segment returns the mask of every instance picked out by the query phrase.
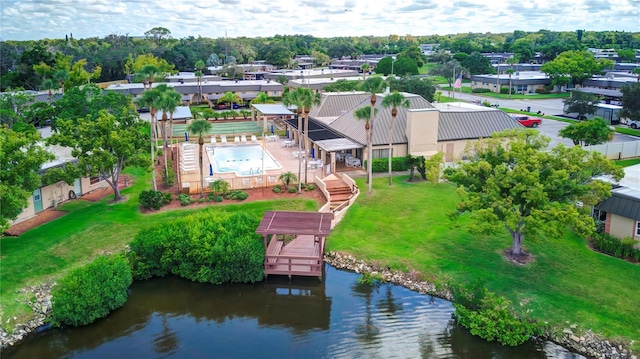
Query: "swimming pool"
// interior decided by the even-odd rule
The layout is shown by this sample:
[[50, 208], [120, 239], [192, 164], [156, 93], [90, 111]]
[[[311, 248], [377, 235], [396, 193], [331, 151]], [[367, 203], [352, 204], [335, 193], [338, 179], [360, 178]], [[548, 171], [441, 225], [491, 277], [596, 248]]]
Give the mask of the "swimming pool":
[[264, 171], [269, 170], [282, 169], [280, 165], [272, 156], [269, 152], [265, 150], [259, 145], [254, 144], [252, 145], [214, 146], [207, 146], [207, 152], [210, 162], [213, 166], [214, 173], [234, 173], [238, 176], [246, 176], [260, 174], [264, 174]]

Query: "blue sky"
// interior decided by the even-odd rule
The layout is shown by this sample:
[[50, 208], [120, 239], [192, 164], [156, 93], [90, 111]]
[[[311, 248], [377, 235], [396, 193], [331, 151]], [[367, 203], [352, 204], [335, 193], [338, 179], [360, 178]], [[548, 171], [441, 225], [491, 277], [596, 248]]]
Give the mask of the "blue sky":
[[228, 37], [265, 37], [277, 34], [306, 34], [318, 37], [354, 36], [372, 35], [376, 36], [450, 34], [470, 32], [511, 32], [515, 30], [536, 31], [542, 29], [557, 31], [573, 31], [577, 29], [592, 31], [614, 30], [623, 31], [640, 31], [640, 0], [547, 0], [525, 1], [501, 0], [342, 0], [335, 1], [317, 0], [187, 0], [0, 0], [0, 40], [31, 40], [49, 38], [64, 38], [65, 34], [73, 33], [74, 38], [103, 37], [112, 34], [138, 36], [156, 26], [168, 28], [174, 38], [197, 36], [217, 38], [224, 36], [226, 30]]

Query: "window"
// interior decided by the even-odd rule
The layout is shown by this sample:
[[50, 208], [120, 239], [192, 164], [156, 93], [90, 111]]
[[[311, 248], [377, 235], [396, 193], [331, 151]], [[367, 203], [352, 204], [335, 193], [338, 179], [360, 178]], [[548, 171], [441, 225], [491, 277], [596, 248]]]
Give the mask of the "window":
[[377, 158], [388, 158], [389, 149], [378, 149], [372, 151], [372, 156], [374, 159]]
[[596, 220], [605, 221], [606, 219], [606, 214], [608, 214], [604, 211], [599, 210], [594, 208], [593, 210], [592, 217]]
[[636, 221], [636, 230], [635, 232], [636, 236], [640, 236], [640, 221]]
[[101, 181], [101, 178], [98, 176], [94, 176], [96, 177], [90, 177], [90, 184], [92, 184], [92, 185], [97, 183]]

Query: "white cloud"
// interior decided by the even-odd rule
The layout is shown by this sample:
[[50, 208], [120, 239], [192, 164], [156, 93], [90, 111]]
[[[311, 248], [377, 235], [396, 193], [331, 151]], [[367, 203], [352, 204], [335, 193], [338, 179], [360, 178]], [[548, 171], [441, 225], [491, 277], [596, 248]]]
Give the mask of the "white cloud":
[[142, 35], [145, 31], [158, 26], [169, 28], [174, 38], [193, 36], [221, 37], [226, 30], [229, 36], [265, 37], [280, 34], [307, 34], [319, 37], [404, 34], [421, 35], [475, 32], [511, 32], [515, 30], [535, 31], [542, 29], [557, 31], [572, 31], [578, 29], [593, 31], [613, 30], [624, 31], [638, 31], [640, 0], [561, 0], [539, 0], [535, 2], [517, 2], [505, 0], [459, 0], [448, 3], [435, 0], [349, 0], [328, 2], [319, 0], [272, 0], [268, 2], [257, 2], [250, 0], [225, 0], [205, 1], [183, 0], [0, 0], [0, 36], [2, 40], [24, 40], [48, 38], [61, 38], [72, 32], [76, 38], [89, 37], [104, 37], [110, 34]]

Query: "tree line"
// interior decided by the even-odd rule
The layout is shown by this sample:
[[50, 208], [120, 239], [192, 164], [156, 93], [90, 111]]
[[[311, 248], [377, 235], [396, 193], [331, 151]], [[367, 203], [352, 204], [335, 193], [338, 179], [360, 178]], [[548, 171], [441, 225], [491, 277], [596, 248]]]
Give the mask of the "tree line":
[[547, 60], [552, 60], [562, 52], [570, 50], [580, 51], [589, 48], [615, 48], [620, 57], [630, 61], [635, 59], [635, 49], [640, 48], [640, 33], [612, 31], [592, 31], [558, 32], [547, 30], [528, 32], [516, 30], [511, 33], [495, 34], [466, 33], [462, 34], [419, 36], [404, 35], [319, 38], [309, 35], [277, 35], [270, 37], [207, 38], [191, 36], [179, 39], [171, 37], [170, 29], [156, 27], [146, 32], [144, 37], [111, 34], [103, 38], [76, 39], [72, 37], [23, 41], [0, 41], [0, 88], [3, 92], [9, 89], [46, 90], [45, 80], [62, 70], [67, 71], [58, 73], [58, 83], [62, 81], [85, 82], [89, 81], [102, 82], [124, 79], [127, 74], [126, 66], [130, 58], [148, 53], [162, 59], [181, 71], [194, 71], [197, 61], [204, 61], [206, 66], [229, 66], [262, 60], [280, 67], [292, 66], [295, 55], [308, 55], [314, 58], [318, 66], [329, 64], [332, 58], [352, 57], [369, 54], [396, 54], [406, 51], [413, 51], [421, 44], [438, 44], [439, 49], [470, 55], [476, 52], [514, 52], [520, 61], [526, 62], [539, 52]]

